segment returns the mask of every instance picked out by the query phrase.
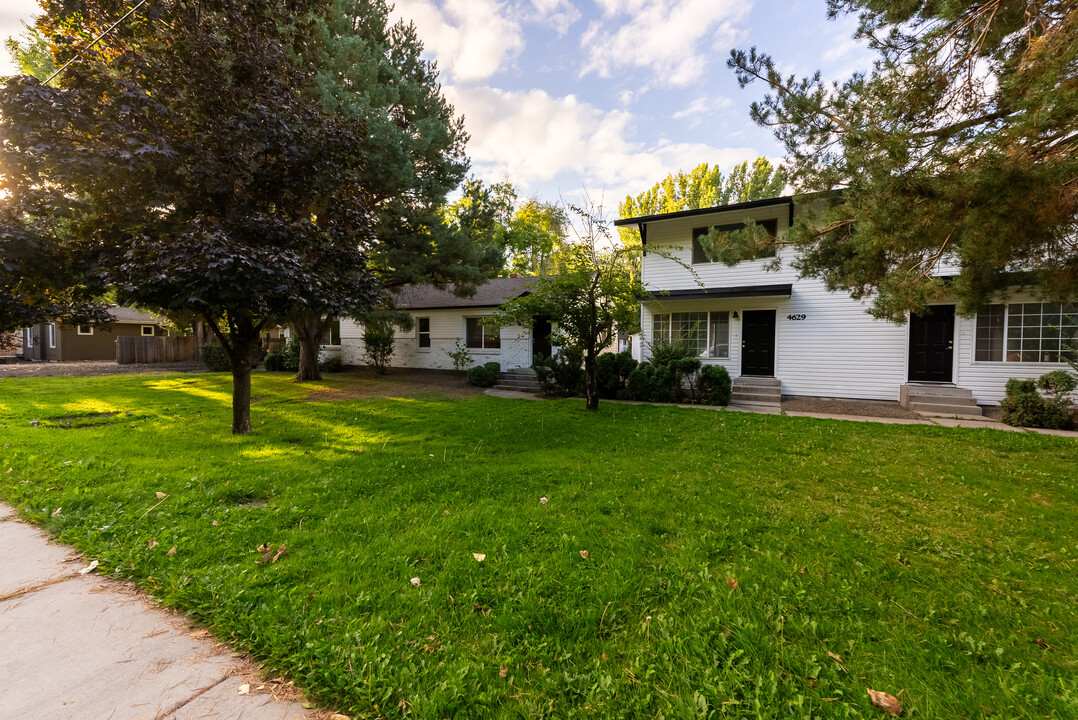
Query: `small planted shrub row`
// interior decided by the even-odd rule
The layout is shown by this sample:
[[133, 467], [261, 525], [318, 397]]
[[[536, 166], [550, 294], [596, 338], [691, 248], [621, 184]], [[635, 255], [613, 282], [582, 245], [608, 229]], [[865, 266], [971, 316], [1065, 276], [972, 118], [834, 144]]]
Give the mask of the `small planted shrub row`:
[[501, 368], [498, 362], [492, 361], [484, 364], [476, 366], [470, 369], [467, 374], [467, 379], [468, 383], [474, 386], [483, 388], [492, 387], [498, 380], [501, 372]]
[[583, 353], [575, 348], [565, 347], [558, 354], [550, 357], [536, 356], [533, 365], [540, 387], [545, 394], [557, 397], [571, 397], [583, 394], [585, 385], [585, 377], [583, 367]]
[[1066, 370], [1056, 370], [1043, 375], [1035, 381], [1031, 380], [1009, 379], [1005, 387], [1006, 396], [1001, 403], [1001, 420], [1010, 425], [1020, 427], [1059, 429], [1065, 427], [1070, 421], [1070, 396], [1078, 386], [1078, 378]]

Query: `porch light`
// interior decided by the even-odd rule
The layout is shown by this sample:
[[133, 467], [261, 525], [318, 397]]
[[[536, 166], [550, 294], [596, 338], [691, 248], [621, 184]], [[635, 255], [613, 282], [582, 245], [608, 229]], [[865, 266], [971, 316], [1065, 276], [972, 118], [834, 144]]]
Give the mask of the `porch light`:
[[735, 320], [739, 320], [739, 312], [735, 310], [732, 314], [732, 319]]

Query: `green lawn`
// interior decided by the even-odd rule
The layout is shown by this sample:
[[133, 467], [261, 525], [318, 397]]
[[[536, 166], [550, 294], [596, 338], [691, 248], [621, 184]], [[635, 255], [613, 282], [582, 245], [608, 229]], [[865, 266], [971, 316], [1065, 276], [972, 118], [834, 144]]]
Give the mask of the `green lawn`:
[[[407, 385], [346, 376], [311, 385], [263, 374], [254, 377], [253, 436], [231, 438], [228, 377], [221, 375], [0, 379], [0, 496], [118, 577], [128, 577], [292, 678], [317, 700], [355, 717], [488, 718], [882, 717], [869, 703], [866, 687], [899, 697], [909, 718], [1078, 718], [1078, 444], [1074, 440], [991, 430], [957, 430], [608, 404], [588, 415], [579, 400], [542, 403], [411, 393], [399, 398], [346, 399], [378, 381], [392, 394]], [[278, 563], [258, 564], [262, 543], [288, 546]]]

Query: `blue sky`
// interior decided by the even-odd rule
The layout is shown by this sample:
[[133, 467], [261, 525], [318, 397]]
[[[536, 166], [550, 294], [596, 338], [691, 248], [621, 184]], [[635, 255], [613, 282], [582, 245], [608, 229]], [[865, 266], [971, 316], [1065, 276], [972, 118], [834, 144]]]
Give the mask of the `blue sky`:
[[[669, 173], [707, 162], [726, 168], [762, 154], [778, 162], [783, 152], [769, 131], [748, 120], [749, 103], [763, 95], [762, 86], [741, 90], [725, 64], [730, 49], [754, 46], [773, 55], [785, 72], [807, 74], [821, 68], [825, 77], [843, 79], [855, 70], [868, 70], [868, 51], [851, 41], [855, 20], [827, 21], [825, 0], [584, 0], [396, 0], [396, 15], [413, 20], [431, 57], [438, 61], [444, 93], [465, 118], [473, 174], [487, 181], [509, 178], [524, 196], [579, 201], [584, 189], [614, 212], [624, 195], [642, 191]], [[38, 8], [34, 0], [4, 0], [0, 15], [0, 38], [20, 33], [19, 20], [29, 20]], [[0, 76], [13, 71], [4, 56]]]

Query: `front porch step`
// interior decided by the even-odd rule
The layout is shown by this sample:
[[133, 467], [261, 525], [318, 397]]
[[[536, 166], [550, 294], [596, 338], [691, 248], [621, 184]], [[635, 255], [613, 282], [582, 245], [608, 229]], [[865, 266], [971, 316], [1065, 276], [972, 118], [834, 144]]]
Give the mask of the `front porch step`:
[[505, 390], [518, 392], [537, 393], [541, 392], [537, 377], [534, 370], [530, 368], [514, 368], [500, 374], [498, 382], [494, 386], [495, 389]]
[[983, 418], [983, 413], [970, 390], [952, 385], [906, 384], [900, 390], [900, 406], [922, 415], [930, 417], [956, 417], [964, 419]]
[[733, 380], [730, 406], [738, 408], [754, 410], [781, 410], [781, 382], [775, 378], [769, 378], [749, 376], [742, 376]]

